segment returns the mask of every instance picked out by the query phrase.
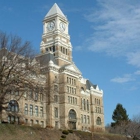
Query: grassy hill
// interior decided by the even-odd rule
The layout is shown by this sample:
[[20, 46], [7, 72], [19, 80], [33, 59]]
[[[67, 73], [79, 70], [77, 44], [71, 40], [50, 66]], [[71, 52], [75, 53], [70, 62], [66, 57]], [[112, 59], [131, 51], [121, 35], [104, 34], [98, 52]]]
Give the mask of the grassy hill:
[[[7, 140], [5, 139], [12, 140], [60, 140], [62, 133], [62, 131], [60, 130], [53, 130], [40, 128], [36, 126], [36, 127], [23, 126], [19, 125], [5, 124], [0, 124], [0, 140]], [[73, 133], [69, 133], [67, 136], [66, 140], [91, 140], [91, 133], [79, 131], [74, 131]], [[106, 133], [94, 133], [93, 137], [94, 139], [95, 140], [128, 140], [127, 138], [119, 135], [115, 135]], [[129, 140], [131, 140], [130, 138]]]

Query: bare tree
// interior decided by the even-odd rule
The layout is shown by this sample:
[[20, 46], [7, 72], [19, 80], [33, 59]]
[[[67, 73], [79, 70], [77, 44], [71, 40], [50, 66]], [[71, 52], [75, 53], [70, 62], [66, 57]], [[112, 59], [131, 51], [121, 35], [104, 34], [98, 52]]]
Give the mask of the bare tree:
[[108, 128], [107, 128], [110, 133], [112, 133], [124, 135], [127, 137], [130, 137], [134, 139], [135, 140], [139, 140], [140, 138], [140, 114], [137, 115], [135, 115], [129, 122], [121, 121], [123, 122], [119, 123], [119, 125], [115, 125], [114, 127], [108, 126]]
[[11, 96], [15, 96], [14, 98], [18, 101], [21, 97], [26, 96], [26, 91], [36, 92], [40, 92], [44, 85], [45, 79], [44, 74], [43, 76], [40, 72], [39, 64], [34, 58], [34, 54], [31, 45], [31, 43], [27, 41], [22, 43], [22, 39], [20, 37], [16, 36], [11, 36], [13, 35], [8, 36], [6, 33], [0, 32], [0, 121], [2, 118], [2, 111], [8, 108], [7, 104], [9, 103], [9, 97]]
[[135, 115], [130, 123], [126, 126], [125, 130], [125, 134], [130, 136], [135, 140], [136, 140], [140, 139], [140, 114], [136, 115]]

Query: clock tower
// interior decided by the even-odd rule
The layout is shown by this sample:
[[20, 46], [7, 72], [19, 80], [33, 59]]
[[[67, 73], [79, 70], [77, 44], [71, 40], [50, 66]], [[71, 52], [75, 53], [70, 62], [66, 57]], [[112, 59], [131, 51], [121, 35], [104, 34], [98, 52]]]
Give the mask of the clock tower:
[[66, 64], [71, 64], [72, 60], [72, 48], [70, 40], [70, 35], [69, 37], [68, 29], [69, 23], [66, 17], [56, 3], [55, 3], [50, 10], [46, 15], [43, 21], [43, 32], [42, 39], [40, 47], [40, 50], [42, 54], [45, 53], [52, 53], [54, 56], [55, 60], [57, 64], [57, 65], [62, 66]]

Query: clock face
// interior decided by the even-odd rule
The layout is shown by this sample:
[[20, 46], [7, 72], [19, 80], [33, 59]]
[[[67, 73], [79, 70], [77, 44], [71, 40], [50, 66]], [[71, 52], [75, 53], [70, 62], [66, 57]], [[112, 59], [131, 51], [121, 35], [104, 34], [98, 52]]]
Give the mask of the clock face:
[[59, 27], [60, 25], [60, 29], [61, 31], [65, 31], [66, 26], [64, 22], [60, 22]]
[[55, 25], [55, 23], [53, 22], [49, 22], [47, 25], [47, 27], [48, 31], [52, 31], [54, 29]]

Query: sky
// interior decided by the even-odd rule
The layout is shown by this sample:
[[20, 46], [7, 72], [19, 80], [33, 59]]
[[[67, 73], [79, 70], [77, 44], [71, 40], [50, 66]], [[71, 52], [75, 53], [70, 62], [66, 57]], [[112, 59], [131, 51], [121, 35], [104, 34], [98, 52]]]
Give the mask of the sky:
[[20, 36], [24, 41], [27, 40], [31, 42], [35, 50], [40, 54], [40, 45], [43, 27], [42, 21], [47, 13], [53, 5], [56, 2], [60, 8], [67, 17], [69, 21], [69, 33], [71, 38], [71, 42], [73, 47], [73, 60], [82, 73], [84, 78], [89, 79], [93, 84], [97, 84], [104, 92], [104, 103], [105, 125], [106, 125], [112, 122], [112, 114], [117, 104], [121, 103], [126, 110], [130, 118], [139, 113], [140, 113], [140, 0], [76, 0], [30, 0], [0, 0], [0, 30], [8, 34], [12, 34]]

